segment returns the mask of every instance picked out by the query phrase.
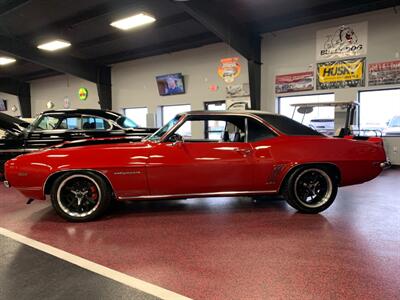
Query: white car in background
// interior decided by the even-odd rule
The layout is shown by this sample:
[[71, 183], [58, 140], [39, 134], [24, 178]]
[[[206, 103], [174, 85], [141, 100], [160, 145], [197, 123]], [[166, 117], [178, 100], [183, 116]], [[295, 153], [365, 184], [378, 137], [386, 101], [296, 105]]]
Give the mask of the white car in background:
[[334, 136], [335, 134], [334, 119], [312, 119], [311, 121], [310, 119], [309, 127], [323, 134], [330, 136]]
[[383, 130], [383, 136], [400, 136], [400, 115], [390, 118], [392, 119], [388, 122], [388, 123], [387, 127]]

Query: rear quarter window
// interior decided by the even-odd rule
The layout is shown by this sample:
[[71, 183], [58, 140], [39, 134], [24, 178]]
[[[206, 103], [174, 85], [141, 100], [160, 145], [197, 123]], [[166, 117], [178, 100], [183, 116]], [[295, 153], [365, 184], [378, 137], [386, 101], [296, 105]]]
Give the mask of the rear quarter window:
[[297, 136], [321, 136], [322, 134], [304, 125], [285, 116], [264, 114], [257, 115], [260, 117], [273, 127], [279, 131], [286, 135]]

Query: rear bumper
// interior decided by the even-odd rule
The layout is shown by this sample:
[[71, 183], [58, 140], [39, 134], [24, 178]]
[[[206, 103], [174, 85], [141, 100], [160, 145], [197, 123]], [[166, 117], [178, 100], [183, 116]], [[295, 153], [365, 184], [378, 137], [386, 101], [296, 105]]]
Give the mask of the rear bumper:
[[388, 169], [390, 168], [392, 164], [391, 163], [390, 161], [386, 161], [379, 164], [379, 165], [383, 170]]

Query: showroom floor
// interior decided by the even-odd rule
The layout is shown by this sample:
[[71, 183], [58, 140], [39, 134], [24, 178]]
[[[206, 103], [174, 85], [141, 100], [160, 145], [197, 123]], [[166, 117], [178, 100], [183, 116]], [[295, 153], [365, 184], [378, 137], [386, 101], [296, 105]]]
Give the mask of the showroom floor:
[[[309, 299], [394, 299], [400, 296], [400, 199], [398, 189], [400, 169], [393, 169], [384, 172], [379, 178], [365, 184], [340, 189], [336, 202], [324, 213], [317, 215], [305, 215], [297, 213], [279, 199], [254, 202], [247, 198], [196, 199], [164, 202], [143, 202], [120, 204], [105, 218], [97, 222], [77, 224], [65, 222], [55, 215], [48, 202], [34, 202], [30, 205], [15, 191], [0, 187], [0, 228], [49, 245], [101, 265], [194, 299], [257, 299], [286, 298]], [[82, 289], [86, 291], [85, 297], [89, 299], [109, 299], [108, 295], [115, 293], [121, 298], [150, 299], [154, 298], [110, 280], [3, 236], [0, 240], [0, 299], [33, 299], [31, 295], [40, 295], [41, 299], [51, 298], [70, 299], [82, 296]]]

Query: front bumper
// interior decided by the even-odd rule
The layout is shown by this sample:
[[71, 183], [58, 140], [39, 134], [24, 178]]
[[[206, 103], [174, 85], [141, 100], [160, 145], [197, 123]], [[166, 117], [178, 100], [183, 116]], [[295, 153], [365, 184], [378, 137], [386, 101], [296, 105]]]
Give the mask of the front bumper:
[[12, 186], [10, 184], [6, 179], [3, 183], [6, 188], [10, 188]]

